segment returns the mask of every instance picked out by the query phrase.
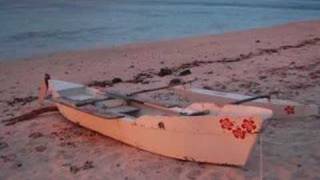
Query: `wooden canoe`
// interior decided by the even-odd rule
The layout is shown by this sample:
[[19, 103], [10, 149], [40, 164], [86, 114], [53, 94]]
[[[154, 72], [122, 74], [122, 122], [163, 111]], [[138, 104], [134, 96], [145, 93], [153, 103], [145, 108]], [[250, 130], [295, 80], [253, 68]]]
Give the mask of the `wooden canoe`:
[[[246, 105], [260, 107], [269, 109], [273, 111], [273, 118], [288, 119], [309, 116], [314, 115], [318, 115], [319, 111], [318, 105], [308, 105], [302, 104], [288, 100], [268, 99], [258, 99], [253, 101], [247, 102], [241, 105]], [[241, 95], [239, 94], [222, 92], [197, 88], [191, 88], [184, 86], [178, 86], [173, 88], [177, 94], [179, 94], [184, 97], [194, 102], [213, 102], [220, 106], [234, 102], [252, 98], [251, 96]]]
[[211, 102], [207, 103], [198, 102], [194, 103], [187, 107], [173, 107], [169, 108], [155, 104], [141, 101], [134, 99], [118, 98], [111, 93], [104, 94], [94, 89], [78, 84], [55, 80], [49, 80], [49, 88], [53, 96], [54, 101], [62, 115], [69, 120], [82, 126], [130, 145], [150, 152], [169, 157], [185, 160], [218, 164], [243, 166], [247, 161], [264, 121], [272, 116], [272, 111], [268, 109], [256, 107], [236, 105], [226, 105], [220, 108]]

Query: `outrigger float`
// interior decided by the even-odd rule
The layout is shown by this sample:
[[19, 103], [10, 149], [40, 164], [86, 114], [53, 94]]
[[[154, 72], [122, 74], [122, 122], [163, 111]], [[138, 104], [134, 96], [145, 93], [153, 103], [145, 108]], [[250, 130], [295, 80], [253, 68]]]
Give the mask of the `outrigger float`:
[[318, 114], [319, 109], [317, 105], [307, 105], [288, 100], [284, 100], [272, 99], [270, 95], [265, 95], [253, 97], [239, 94], [222, 92], [197, 88], [193, 88], [185, 86], [179, 86], [174, 88], [176, 93], [192, 101], [197, 102], [214, 102], [217, 106], [222, 106], [226, 104], [241, 104], [251, 106], [266, 108], [272, 110], [273, 114], [273, 118], [280, 119], [289, 119], [309, 116]]
[[[265, 103], [267, 108], [263, 106], [264, 101], [257, 105], [252, 106], [242, 105], [238, 105], [242, 101], [238, 101], [244, 96], [238, 96], [196, 89], [184, 89], [180, 87], [173, 88], [178, 92], [194, 100], [192, 103], [185, 107], [171, 107], [145, 101], [129, 96], [122, 95], [114, 92], [102, 92], [96, 89], [79, 84], [57, 80], [51, 80], [47, 77], [45, 87], [49, 89], [44, 90], [46, 95], [51, 94], [51, 99], [55, 104], [61, 114], [69, 120], [84, 127], [125, 143], [144, 150], [169, 157], [185, 160], [218, 164], [244, 166], [256, 141], [264, 121], [272, 117], [274, 111], [282, 117], [282, 113], [278, 113], [277, 108], [273, 108], [272, 104]], [[314, 113], [312, 110], [306, 109], [290, 102], [288, 106], [294, 105], [294, 112], [303, 112], [305, 115], [309, 113]], [[238, 100], [235, 104], [229, 104], [234, 99]], [[285, 103], [280, 106], [285, 107]], [[279, 101], [274, 101], [274, 104]]]

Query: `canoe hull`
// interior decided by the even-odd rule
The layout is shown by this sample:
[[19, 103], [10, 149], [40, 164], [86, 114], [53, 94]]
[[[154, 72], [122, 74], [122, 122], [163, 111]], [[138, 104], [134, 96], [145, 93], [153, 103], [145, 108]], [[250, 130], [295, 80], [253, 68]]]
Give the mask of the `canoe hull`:
[[[185, 160], [218, 164], [223, 164], [240, 166], [244, 166], [256, 141], [258, 133], [262, 124], [262, 120], [258, 118], [254, 120], [257, 132], [245, 134], [245, 137], [236, 137], [236, 134], [224, 127], [219, 123], [219, 117], [214, 116], [196, 117], [191, 120], [186, 117], [172, 117], [171, 119], [167, 117], [161, 117], [145, 116], [140, 118], [135, 121], [125, 118], [108, 119], [100, 117], [60, 103], [55, 103], [62, 115], [71, 121], [84, 127], [125, 143], [144, 150], [169, 157]], [[237, 123], [238, 120], [234, 120], [233, 123]], [[160, 127], [160, 121], [162, 124]]]

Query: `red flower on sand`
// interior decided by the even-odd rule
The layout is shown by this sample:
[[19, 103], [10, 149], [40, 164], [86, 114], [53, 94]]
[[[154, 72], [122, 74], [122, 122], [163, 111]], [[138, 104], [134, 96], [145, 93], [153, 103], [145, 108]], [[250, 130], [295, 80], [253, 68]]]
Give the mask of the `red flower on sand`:
[[246, 132], [251, 133], [257, 128], [254, 121], [251, 119], [247, 120], [249, 119], [244, 119], [241, 126]]
[[293, 114], [295, 114], [295, 107], [293, 106], [286, 106], [284, 110], [286, 111], [288, 115]]
[[237, 127], [232, 131], [235, 137], [237, 138], [244, 139], [245, 137], [246, 131], [243, 131], [239, 126]]
[[223, 129], [232, 130], [232, 129], [234, 125], [232, 121], [228, 118], [222, 118], [224, 119], [220, 119], [220, 121], [219, 121], [221, 125], [221, 126]]

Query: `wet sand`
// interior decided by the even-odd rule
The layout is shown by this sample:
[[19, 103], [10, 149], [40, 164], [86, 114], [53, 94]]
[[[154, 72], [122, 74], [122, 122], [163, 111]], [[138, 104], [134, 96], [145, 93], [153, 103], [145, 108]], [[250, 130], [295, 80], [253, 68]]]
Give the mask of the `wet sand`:
[[[194, 80], [192, 86], [251, 95], [259, 95], [275, 92], [274, 98], [288, 99], [304, 103], [320, 104], [320, 21], [293, 23], [275, 27], [228, 33], [221, 35], [206, 36], [157, 42], [131, 44], [114, 48], [74, 51], [11, 62], [0, 62], [0, 121], [31, 110], [37, 106], [36, 98], [39, 85], [44, 73], [49, 73], [56, 79], [68, 80], [103, 88], [116, 89], [124, 93], [166, 85], [173, 79], [178, 78], [185, 81]], [[57, 113], [49, 113], [34, 119], [9, 126], [0, 123], [0, 179], [157, 179], [258, 179], [262, 176], [266, 179], [319, 179], [320, 153], [320, 116], [289, 120], [271, 119], [262, 135], [262, 154], [263, 166], [260, 170], [260, 145], [256, 145], [245, 167], [241, 168], [175, 160], [140, 150], [72, 124]]]

